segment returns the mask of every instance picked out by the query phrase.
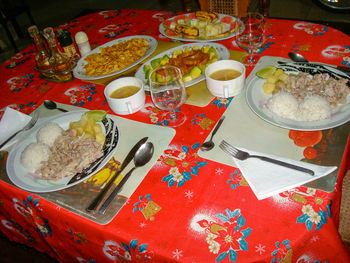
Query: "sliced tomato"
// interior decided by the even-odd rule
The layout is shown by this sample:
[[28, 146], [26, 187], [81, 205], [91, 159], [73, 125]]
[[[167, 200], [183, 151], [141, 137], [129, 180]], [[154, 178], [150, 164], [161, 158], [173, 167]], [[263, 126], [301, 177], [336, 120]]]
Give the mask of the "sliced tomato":
[[163, 22], [163, 26], [166, 28], [169, 28], [171, 23], [173, 22], [171, 20], [167, 20]]
[[195, 13], [191, 13], [189, 14], [188, 14], [187, 18], [194, 19], [196, 19], [196, 17]]
[[219, 21], [223, 23], [230, 24], [232, 21], [233, 23], [233, 18], [230, 16], [226, 16], [224, 17]]
[[176, 24], [178, 20], [181, 19], [185, 19], [189, 17], [185, 15], [178, 15], [180, 16], [176, 16], [173, 20]]
[[176, 36], [179, 36], [179, 34], [178, 34], [172, 30], [168, 28], [168, 29], [165, 30], [165, 34], [169, 36], [174, 36], [172, 37]]
[[236, 23], [237, 22], [233, 21], [229, 23], [230, 29], [230, 31], [235, 29], [236, 25]]

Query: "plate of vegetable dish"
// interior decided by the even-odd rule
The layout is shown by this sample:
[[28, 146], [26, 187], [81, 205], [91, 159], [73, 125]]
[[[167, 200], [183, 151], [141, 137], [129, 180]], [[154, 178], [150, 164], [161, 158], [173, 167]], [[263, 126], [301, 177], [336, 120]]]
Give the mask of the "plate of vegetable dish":
[[146, 91], [150, 88], [148, 86], [150, 73], [156, 68], [166, 65], [172, 65], [180, 68], [184, 82], [186, 87], [193, 85], [205, 79], [205, 74], [204, 76], [205, 69], [208, 65], [218, 60], [229, 59], [230, 53], [226, 47], [217, 43], [193, 43], [189, 44], [185, 44], [168, 50], [161, 53], [149, 60], [140, 67], [134, 76], [144, 81]]
[[[236, 18], [228, 15], [213, 13], [215, 12], [197, 11], [197, 12], [180, 15], [174, 17], [166, 20], [160, 24], [159, 29], [160, 33], [169, 38], [177, 40], [186, 41], [206, 42], [213, 41], [217, 41], [227, 39], [232, 37], [236, 35], [236, 25], [237, 21]], [[241, 26], [243, 24], [239, 22]]]

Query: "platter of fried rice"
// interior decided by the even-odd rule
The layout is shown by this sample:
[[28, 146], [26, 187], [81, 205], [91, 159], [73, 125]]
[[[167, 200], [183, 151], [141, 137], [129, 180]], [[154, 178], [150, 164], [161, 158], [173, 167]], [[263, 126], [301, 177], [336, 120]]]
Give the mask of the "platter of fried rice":
[[83, 80], [95, 80], [110, 77], [124, 72], [146, 59], [156, 50], [157, 44], [157, 40], [151, 36], [139, 35], [134, 36], [130, 36], [117, 39], [106, 43], [94, 49], [84, 56], [81, 57], [73, 71], [74, 77]]

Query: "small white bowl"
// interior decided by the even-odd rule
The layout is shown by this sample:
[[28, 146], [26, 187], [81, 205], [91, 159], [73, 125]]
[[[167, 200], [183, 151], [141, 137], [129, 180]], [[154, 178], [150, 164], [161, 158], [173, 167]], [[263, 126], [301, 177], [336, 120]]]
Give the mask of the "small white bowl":
[[[124, 77], [115, 80], [109, 83], [104, 90], [104, 94], [108, 103], [109, 107], [117, 114], [124, 115], [132, 114], [142, 109], [145, 103], [145, 94], [143, 82], [139, 79], [134, 77]], [[111, 98], [110, 95], [116, 90], [126, 86], [136, 86], [140, 88], [136, 93], [128, 97], [124, 98]]]
[[[244, 64], [234, 60], [219, 60], [209, 65], [205, 70], [206, 82], [207, 87], [211, 94], [217, 97], [227, 98], [235, 96], [239, 94], [243, 88], [245, 83], [246, 68], [245, 68]], [[221, 70], [225, 69], [232, 69], [241, 72], [241, 75], [231, 80], [216, 80], [210, 77], [211, 74], [215, 72]]]

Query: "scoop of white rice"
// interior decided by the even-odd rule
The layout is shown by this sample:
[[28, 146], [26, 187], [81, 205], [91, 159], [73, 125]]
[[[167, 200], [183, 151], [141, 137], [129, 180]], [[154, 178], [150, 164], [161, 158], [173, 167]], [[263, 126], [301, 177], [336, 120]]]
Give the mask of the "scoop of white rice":
[[304, 99], [299, 105], [299, 107], [298, 120], [303, 121], [315, 121], [329, 118], [331, 115], [331, 107], [328, 101], [322, 97], [317, 95], [312, 95], [304, 98]]
[[267, 104], [268, 109], [281, 117], [299, 121], [315, 121], [330, 118], [331, 114], [331, 107], [328, 101], [322, 97], [317, 95], [309, 95], [299, 102], [294, 96], [286, 92], [280, 91], [272, 96], [268, 101]]
[[268, 109], [278, 115], [284, 118], [295, 119], [296, 119], [299, 104], [297, 99], [292, 95], [286, 92], [281, 91], [275, 94], [268, 100], [267, 105]]
[[48, 160], [50, 152], [50, 148], [47, 144], [39, 143], [31, 143], [24, 149], [20, 156], [21, 164], [30, 172], [34, 172], [40, 168], [42, 164], [40, 163]]
[[37, 142], [46, 144], [51, 147], [54, 143], [55, 140], [61, 135], [63, 130], [57, 123], [53, 122], [49, 122], [42, 127], [41, 127], [37, 133]]

